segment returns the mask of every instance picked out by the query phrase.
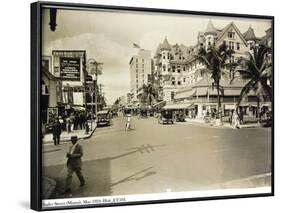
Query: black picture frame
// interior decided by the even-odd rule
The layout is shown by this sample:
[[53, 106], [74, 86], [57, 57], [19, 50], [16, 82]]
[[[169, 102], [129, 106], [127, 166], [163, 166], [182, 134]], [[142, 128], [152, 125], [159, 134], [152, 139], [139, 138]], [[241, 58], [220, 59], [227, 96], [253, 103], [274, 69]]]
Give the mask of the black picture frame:
[[194, 198], [168, 199], [163, 200], [143, 201], [119, 203], [108, 203], [96, 205], [88, 205], [70, 206], [49, 208], [43, 209], [42, 206], [41, 190], [42, 164], [41, 154], [42, 146], [41, 142], [42, 136], [40, 129], [41, 118], [40, 117], [40, 111], [41, 77], [42, 27], [42, 8], [46, 7], [74, 9], [78, 8], [82, 10], [92, 9], [115, 10], [131, 12], [146, 12], [167, 14], [188, 15], [198, 15], [234, 18], [244, 18], [263, 19], [271, 21], [272, 33], [272, 43], [273, 85], [273, 98], [274, 96], [274, 16], [262, 15], [255, 15], [231, 13], [225, 13], [198, 11], [177, 10], [171, 9], [150, 8], [132, 7], [105, 5], [98, 5], [74, 3], [50, 2], [39, 2], [31, 3], [31, 104], [31, 174], [31, 209], [39, 211], [44, 210], [67, 209], [71, 209], [95, 207], [117, 206], [128, 205], [135, 205], [161, 203], [174, 202], [199, 201], [207, 200], [226, 199], [244, 198], [257, 197], [274, 196], [274, 97], [272, 103], [272, 114], [271, 149], [271, 192], [269, 193], [235, 195], [217, 196]]

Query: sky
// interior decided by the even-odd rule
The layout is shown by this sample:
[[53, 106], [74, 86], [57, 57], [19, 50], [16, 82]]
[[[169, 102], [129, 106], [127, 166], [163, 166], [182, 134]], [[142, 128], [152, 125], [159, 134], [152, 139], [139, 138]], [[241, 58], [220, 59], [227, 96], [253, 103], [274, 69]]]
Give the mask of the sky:
[[130, 91], [130, 80], [129, 61], [133, 55], [136, 55], [137, 49], [133, 48], [133, 43], [139, 44], [141, 48], [151, 50], [153, 56], [159, 43], [163, 42], [166, 36], [170, 44], [176, 44], [195, 45], [198, 32], [204, 32], [210, 18], [216, 28], [221, 29], [233, 21], [243, 34], [250, 26], [255, 30], [255, 35], [258, 37], [264, 36], [266, 31], [271, 25], [270, 21], [258, 19], [240, 18], [230, 18], [210, 16], [192, 15], [184, 15], [142, 12], [133, 12], [102, 10], [71, 10], [59, 9], [57, 12], [57, 28], [54, 32], [49, 29], [49, 9], [43, 9], [42, 46], [42, 55], [51, 55], [53, 50], [86, 50], [87, 59], [92, 58], [99, 62], [103, 62], [103, 71], [97, 82], [103, 84], [106, 99], [108, 104], [112, 104], [118, 97], [125, 95]]

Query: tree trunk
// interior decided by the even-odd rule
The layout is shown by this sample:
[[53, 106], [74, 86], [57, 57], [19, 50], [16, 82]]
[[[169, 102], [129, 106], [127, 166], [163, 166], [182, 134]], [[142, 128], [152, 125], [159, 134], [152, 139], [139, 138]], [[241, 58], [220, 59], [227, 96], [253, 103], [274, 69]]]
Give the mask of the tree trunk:
[[217, 117], [220, 121], [220, 122], [222, 121], [221, 110], [221, 101], [220, 92], [220, 88], [219, 81], [216, 82], [217, 92], [217, 105], [218, 103], [217, 112]]
[[261, 119], [260, 110], [260, 99], [257, 95], [257, 114], [258, 124], [259, 124]]

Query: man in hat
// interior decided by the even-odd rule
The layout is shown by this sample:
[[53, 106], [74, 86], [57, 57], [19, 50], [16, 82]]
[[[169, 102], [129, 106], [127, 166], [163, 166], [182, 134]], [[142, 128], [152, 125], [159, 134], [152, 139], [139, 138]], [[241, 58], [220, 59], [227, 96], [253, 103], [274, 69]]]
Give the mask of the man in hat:
[[53, 125], [52, 129], [53, 137], [54, 145], [59, 145], [60, 143], [61, 127], [61, 125], [59, 121], [59, 118], [57, 118]]
[[77, 143], [78, 139], [78, 137], [76, 136], [71, 136], [71, 138], [72, 146], [71, 146], [69, 151], [66, 156], [68, 158], [67, 160], [67, 164], [68, 172], [66, 180], [66, 193], [71, 191], [70, 188], [70, 187], [72, 180], [72, 176], [74, 172], [75, 172], [80, 182], [80, 187], [84, 186], [85, 184], [85, 180], [83, 176], [81, 171], [82, 167], [82, 163], [81, 159], [83, 155], [83, 150], [81, 145]]

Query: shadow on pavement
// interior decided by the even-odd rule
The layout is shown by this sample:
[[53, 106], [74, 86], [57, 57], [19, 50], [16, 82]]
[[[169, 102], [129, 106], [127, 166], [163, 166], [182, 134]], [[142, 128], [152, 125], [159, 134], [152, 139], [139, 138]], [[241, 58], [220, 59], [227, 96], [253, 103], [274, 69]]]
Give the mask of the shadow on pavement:
[[111, 185], [110, 163], [110, 159], [99, 159], [97, 160], [92, 160], [83, 162], [82, 172], [86, 181], [86, 185], [83, 187], [79, 187], [80, 183], [75, 173], [73, 175], [71, 189], [71, 193], [67, 194], [64, 193], [65, 189], [65, 182], [67, 174], [67, 170], [66, 165], [60, 165], [45, 167], [43, 169], [43, 175], [53, 179], [56, 181], [56, 188], [52, 196], [48, 199], [62, 198], [77, 197], [100, 196], [111, 195], [110, 183]]
[[111, 182], [111, 174], [110, 161], [127, 156], [137, 153], [140, 150], [135, 150], [108, 158], [98, 159], [86, 161], [83, 161], [82, 172], [86, 181], [86, 185], [83, 187], [79, 187], [80, 183], [75, 173], [73, 175], [71, 189], [71, 193], [65, 193], [65, 182], [67, 174], [67, 169], [66, 164], [57, 165], [53, 166], [43, 167], [43, 177], [47, 177], [52, 179], [56, 181], [56, 187], [53, 193], [48, 199], [79, 197], [107, 196], [112, 194], [111, 188], [114, 186], [124, 182], [131, 181], [138, 181], [149, 176], [157, 174], [153, 171], [147, 171], [152, 169], [152, 167], [147, 168], [133, 174], [125, 178], [114, 183]]

